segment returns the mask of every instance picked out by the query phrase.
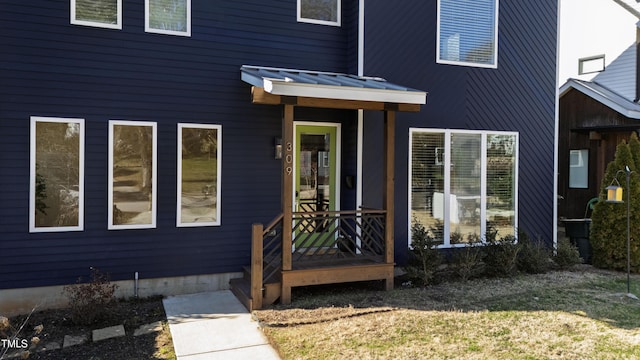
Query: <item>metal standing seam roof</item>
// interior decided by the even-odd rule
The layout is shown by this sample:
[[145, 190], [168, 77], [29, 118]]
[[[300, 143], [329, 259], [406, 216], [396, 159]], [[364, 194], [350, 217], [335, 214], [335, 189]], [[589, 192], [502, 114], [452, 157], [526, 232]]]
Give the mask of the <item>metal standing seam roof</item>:
[[426, 92], [391, 83], [382, 78], [361, 76], [338, 73], [302, 70], [242, 65], [241, 70], [241, 76], [242, 80], [254, 86], [262, 88], [267, 92], [274, 95], [295, 96], [331, 99], [379, 102], [393, 103], [426, 104]]
[[640, 105], [631, 101], [619, 94], [595, 82], [576, 79], [569, 79], [560, 89], [560, 98], [570, 89], [575, 89], [579, 91], [610, 108], [629, 118], [636, 119], [640, 119]]

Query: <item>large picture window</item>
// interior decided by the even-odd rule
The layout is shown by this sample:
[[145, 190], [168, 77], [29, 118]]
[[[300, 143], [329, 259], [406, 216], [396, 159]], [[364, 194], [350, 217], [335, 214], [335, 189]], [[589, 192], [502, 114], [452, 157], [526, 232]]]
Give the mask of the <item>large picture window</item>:
[[517, 162], [518, 138], [517, 133], [505, 132], [418, 129], [410, 129], [410, 157], [409, 176], [410, 182], [409, 217], [411, 222], [418, 222], [434, 233], [440, 239], [442, 247], [462, 246], [483, 241], [488, 230], [496, 231], [499, 237], [510, 235], [516, 236], [517, 220]]
[[203, 226], [220, 225], [220, 199], [222, 146], [222, 129], [220, 125], [193, 124], [178, 124], [178, 155], [177, 226]]
[[31, 122], [30, 155], [30, 210], [29, 224], [30, 232], [65, 231], [83, 231], [84, 195], [84, 119], [32, 117]]
[[438, 63], [462, 65], [493, 68], [497, 67], [498, 31], [498, 0], [438, 0], [437, 34], [437, 47], [436, 51]]
[[185, 36], [191, 36], [191, 0], [145, 0], [145, 32]]
[[341, 0], [297, 0], [297, 18], [299, 22], [303, 22], [327, 25], [340, 26], [341, 22]]
[[71, 18], [71, 24], [117, 29], [122, 29], [122, 0], [71, 0], [70, 6]]
[[109, 121], [109, 162], [108, 169], [109, 173], [108, 214], [108, 229], [115, 229], [152, 228], [156, 226], [156, 194], [157, 144], [156, 140], [157, 126], [155, 122], [121, 121]]

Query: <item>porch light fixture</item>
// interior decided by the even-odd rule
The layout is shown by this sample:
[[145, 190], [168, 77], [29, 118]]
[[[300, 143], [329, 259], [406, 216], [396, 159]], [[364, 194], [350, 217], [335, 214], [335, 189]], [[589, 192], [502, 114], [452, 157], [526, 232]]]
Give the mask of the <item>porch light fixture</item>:
[[275, 138], [274, 141], [274, 158], [277, 159], [282, 159], [282, 138]]
[[[611, 185], [607, 187], [607, 198], [606, 202], [611, 203], [623, 203], [622, 198], [622, 187], [620, 187], [617, 177], [620, 173], [626, 173], [626, 181], [627, 193], [626, 197], [627, 209], [627, 237], [626, 241], [627, 249], [627, 297], [638, 300], [638, 297], [631, 293], [630, 288], [630, 190], [630, 175], [635, 171], [631, 171], [629, 167], [626, 165], [624, 170], [618, 170]], [[614, 181], [617, 185], [613, 185]]]

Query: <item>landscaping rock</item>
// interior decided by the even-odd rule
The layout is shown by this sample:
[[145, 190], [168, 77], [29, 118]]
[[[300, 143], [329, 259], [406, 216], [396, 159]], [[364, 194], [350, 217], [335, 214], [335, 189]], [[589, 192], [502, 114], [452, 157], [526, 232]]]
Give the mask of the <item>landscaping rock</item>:
[[94, 342], [106, 339], [118, 337], [125, 336], [125, 330], [123, 325], [114, 326], [101, 329], [93, 330], [92, 334], [92, 338]]
[[71, 335], [65, 335], [63, 343], [63, 348], [67, 348], [72, 346], [79, 345], [86, 343], [88, 339], [86, 335], [73, 336]]
[[155, 332], [159, 332], [163, 329], [162, 325], [162, 321], [158, 321], [153, 323], [147, 324], [141, 326], [135, 330], [133, 336], [138, 336], [147, 334]]
[[56, 350], [61, 348], [60, 343], [56, 342], [51, 342], [47, 343], [40, 349], [38, 351]]

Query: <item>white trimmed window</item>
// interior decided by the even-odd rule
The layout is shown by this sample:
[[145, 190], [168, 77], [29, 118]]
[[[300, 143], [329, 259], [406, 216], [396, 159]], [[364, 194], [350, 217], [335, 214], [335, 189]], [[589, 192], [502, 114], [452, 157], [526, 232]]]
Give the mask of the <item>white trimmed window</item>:
[[129, 229], [156, 228], [157, 168], [157, 123], [141, 121], [121, 121], [111, 120], [109, 124], [109, 158], [108, 171], [109, 175], [108, 204], [108, 229]]
[[191, 36], [191, 0], [145, 0], [145, 31], [151, 33], [156, 33], [183, 36]]
[[498, 16], [499, 0], [438, 0], [437, 37], [436, 61], [440, 63], [490, 68], [497, 68], [498, 30]]
[[84, 197], [84, 119], [41, 117], [31, 117], [30, 154], [30, 179], [29, 228], [30, 232], [83, 231]]
[[518, 134], [513, 132], [424, 129], [411, 128], [410, 132], [409, 197], [409, 228], [414, 221], [433, 231], [440, 240], [441, 247], [455, 247], [483, 241], [488, 230], [497, 231], [498, 238], [509, 235], [516, 236], [517, 222], [517, 190]]
[[297, 18], [298, 22], [302, 22], [326, 25], [339, 26], [341, 25], [341, 0], [297, 0]]
[[578, 59], [579, 65], [579, 69], [578, 74], [580, 75], [601, 72], [605, 70], [605, 54], [583, 58]]
[[589, 151], [588, 149], [582, 149], [578, 150], [570, 150], [569, 186], [571, 188], [588, 188], [588, 173]]
[[222, 125], [198, 124], [186, 124], [178, 123], [177, 199], [177, 227], [213, 226], [220, 225], [221, 207], [220, 209], [221, 190], [222, 140]]
[[99, 27], [115, 29], [122, 29], [122, 0], [71, 0], [70, 4], [71, 24]]

